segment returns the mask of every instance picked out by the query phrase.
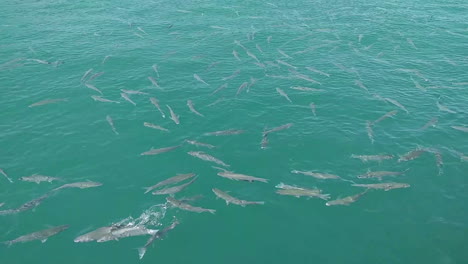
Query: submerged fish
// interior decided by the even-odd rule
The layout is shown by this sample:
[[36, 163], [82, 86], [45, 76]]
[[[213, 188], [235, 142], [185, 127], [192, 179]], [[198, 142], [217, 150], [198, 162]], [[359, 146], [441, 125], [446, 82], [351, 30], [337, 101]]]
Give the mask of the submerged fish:
[[223, 81], [229, 80], [234, 78], [239, 75], [241, 71], [240, 70], [236, 70], [234, 73], [229, 76], [225, 77], [222, 78]]
[[158, 230], [148, 229], [146, 227], [137, 225], [126, 225], [128, 226], [120, 227], [115, 227], [111, 229], [109, 233], [101, 237], [96, 240], [98, 242], [105, 242], [113, 240], [118, 240], [121, 238], [137, 236], [152, 235], [153, 235], [158, 232]]
[[355, 80], [355, 85], [359, 86], [359, 87], [369, 93], [369, 91], [365, 85], [364, 87], [364, 84], [359, 80]]
[[443, 105], [440, 104], [438, 100], [436, 103], [436, 104], [439, 110], [442, 111], [454, 114], [455, 112], [456, 114], [456, 112]]
[[29, 234], [21, 236], [13, 240], [8, 241], [4, 242], [3, 243], [9, 246], [18, 243], [30, 242], [31, 241], [38, 240], [44, 243], [48, 240], [48, 238], [57, 234], [69, 228], [69, 225], [62, 225], [39, 231]]
[[164, 237], [168, 232], [176, 227], [179, 223], [179, 221], [178, 220], [174, 218], [174, 220], [171, 225], [157, 232], [149, 238], [143, 247], [137, 249], [138, 251], [139, 257], [141, 260], [144, 256], [146, 252], [148, 247], [157, 239], [160, 239]]
[[255, 204], [259, 205], [263, 205], [265, 203], [262, 201], [251, 201], [241, 200], [232, 196], [227, 193], [216, 188], [213, 188], [212, 190], [215, 194], [218, 197], [226, 201], [226, 204], [229, 205], [230, 203], [242, 206], [243, 207], [245, 207], [247, 205], [251, 205]]
[[409, 111], [401, 104], [397, 101], [393, 99], [389, 98], [382, 98], [386, 101], [398, 107], [407, 113], [409, 113]]
[[392, 155], [357, 155], [353, 154], [352, 153], [351, 158], [355, 158], [359, 159], [364, 162], [372, 161], [376, 161], [380, 162], [384, 160], [394, 159], [393, 158], [395, 157]]
[[292, 57], [288, 55], [283, 51], [279, 49], [276, 50], [280, 53], [280, 54], [286, 58], [291, 59], [292, 59]]
[[4, 170], [0, 168], [0, 174], [1, 174], [11, 183], [13, 183], [12, 179], [10, 178], [9, 177], [4, 171]]
[[157, 109], [158, 109], [161, 114], [161, 115], [164, 119], [166, 117], [164, 113], [160, 107], [159, 102], [157, 99], [158, 98], [152, 97], [151, 96], [150, 101]]
[[234, 51], [232, 53], [235, 58], [239, 61], [241, 61], [241, 59], [240, 59], [238, 54], [236, 50], [232, 50]]
[[49, 104], [60, 102], [68, 101], [68, 99], [64, 98], [60, 99], [49, 99], [40, 101], [32, 104], [27, 107], [33, 108], [32, 107], [40, 106], [44, 105]]
[[281, 60], [276, 60], [276, 62], [285, 66], [295, 69], [297, 69], [297, 67], [290, 64]]
[[198, 81], [204, 84], [209, 85], [209, 84], [204, 81], [201, 77], [196, 74], [194, 74], [193, 77]]
[[190, 111], [202, 117], [204, 117], [204, 115], [198, 112], [194, 107], [194, 105], [192, 101], [190, 100], [187, 101], [187, 106], [188, 106]]
[[438, 118], [436, 117], [433, 118], [427, 122], [424, 126], [420, 128], [420, 130], [424, 130], [430, 127], [435, 127], [438, 122]]
[[357, 176], [357, 178], [377, 178], [381, 181], [383, 177], [390, 176], [397, 176], [405, 174], [408, 170], [403, 171], [403, 172], [385, 171], [372, 171], [368, 170], [368, 172], [362, 175]]
[[88, 82], [92, 81], [97, 78], [103, 75], [104, 73], [105, 72], [101, 72], [97, 73], [91, 76], [88, 80]]
[[271, 129], [267, 131], [264, 131], [263, 134], [268, 134], [274, 132], [280, 131], [283, 130], [288, 129], [293, 126], [293, 123], [287, 123], [287, 124], [276, 127]]
[[174, 123], [178, 125], [179, 123], [180, 125], [179, 116], [175, 114], [171, 107], [168, 105], [166, 105], [169, 110], [171, 118], [170, 116], [170, 119], [174, 121]]
[[340, 179], [342, 178], [338, 176], [333, 174], [324, 173], [320, 173], [308, 171], [304, 171], [292, 170], [291, 173], [307, 175], [307, 176], [311, 176], [318, 179]]
[[116, 129], [112, 118], [108, 115], [107, 114], [106, 119], [108, 123], [111, 127], [112, 131], [117, 135], [119, 135], [119, 134]]
[[77, 188], [81, 189], [97, 187], [102, 186], [102, 183], [89, 181], [84, 181], [86, 182], [77, 182], [73, 183], [65, 184], [59, 187], [52, 190], [53, 191], [55, 191], [66, 188]]
[[169, 132], [169, 130], [160, 126], [147, 122], [145, 122], [142, 124], [146, 127], [155, 129], [167, 132]]
[[291, 103], [293, 102], [291, 100], [286, 93], [281, 89], [280, 88], [276, 88], [276, 91], [283, 97]]
[[319, 89], [307, 87], [297, 86], [292, 86], [289, 88], [296, 90], [302, 91], [315, 92], [320, 92], [324, 91], [323, 89]]
[[370, 121], [366, 121], [366, 126], [367, 134], [372, 144], [374, 143], [374, 136], [372, 126], [372, 122]]
[[41, 183], [42, 182], [48, 182], [50, 183], [57, 180], [62, 180], [59, 178], [53, 177], [36, 174], [31, 175], [33, 176], [23, 177], [19, 178], [19, 180], [27, 182], [33, 182], [37, 184]]
[[135, 106], [136, 106], [136, 103], [132, 100], [131, 99], [127, 93], [121, 93], [121, 97], [125, 99], [124, 100], [128, 101], [129, 102]]
[[225, 178], [237, 181], [245, 181], [252, 182], [257, 181], [261, 182], [268, 183], [268, 180], [263, 178], [260, 178], [242, 174], [240, 174], [228, 171], [221, 171], [223, 172], [218, 172], [217, 175], [222, 177]]
[[210, 144], [198, 142], [194, 140], [186, 140], [184, 141], [192, 145], [206, 147], [212, 149], [210, 148], [215, 148], [215, 146]]
[[196, 157], [202, 160], [207, 161], [213, 162], [217, 164], [223, 166], [227, 167], [231, 166], [218, 159], [212, 156], [201, 151], [192, 151], [190, 152], [186, 152], [190, 155], [194, 157]]
[[179, 174], [175, 176], [162, 181], [154, 185], [149, 187], [145, 187], [145, 193], [147, 193], [159, 187], [180, 182], [193, 177], [197, 175], [193, 173], [188, 173], [190, 174]]
[[153, 85], [157, 88], [161, 89], [161, 88], [157, 82], [153, 77], [148, 77], [148, 78]]
[[410, 184], [404, 183], [388, 182], [386, 183], [368, 184], [353, 184], [352, 186], [368, 188], [369, 189], [382, 189], [386, 191], [393, 190], [391, 189], [405, 188], [409, 188], [410, 186]]
[[173, 206], [183, 210], [200, 213], [205, 212], [209, 212], [213, 214], [215, 214], [216, 210], [212, 209], [209, 209], [198, 207], [193, 206], [189, 204], [183, 202], [172, 197], [166, 197], [167, 202], [168, 202]]
[[262, 138], [261, 145], [261, 149], [266, 149], [268, 144], [268, 134], [263, 133]]
[[91, 84], [85, 83], [85, 85], [86, 87], [95, 91], [101, 94], [102, 95], [103, 95], [102, 91], [98, 89], [98, 88]]
[[312, 72], [319, 73], [317, 74], [323, 75], [327, 77], [330, 77], [330, 74], [324, 72], [316, 69], [312, 67], [304, 67], [308, 70]]
[[256, 47], [259, 52], [263, 54], [263, 50], [261, 48], [259, 44], [256, 44]]
[[148, 151], [141, 153], [141, 155], [155, 155], [171, 151], [176, 149], [182, 146], [180, 145], [176, 145], [178, 146], [174, 146], [162, 148], [156, 149], [152, 148]]
[[35, 208], [41, 204], [46, 198], [50, 197], [50, 194], [47, 193], [47, 194], [40, 196], [40, 197], [33, 200], [27, 202], [19, 207], [15, 209], [11, 209], [0, 211], [0, 215], [5, 215], [14, 214], [25, 211]]
[[249, 84], [248, 82], [243, 82], [239, 87], [237, 91], [236, 96], [240, 94]]
[[187, 183], [176, 186], [163, 189], [154, 191], [151, 193], [154, 195], [159, 195], [174, 194], [179, 192], [183, 190], [193, 183], [197, 178], [198, 177], [194, 177], [191, 181], [187, 182]]
[[385, 114], [376, 120], [371, 123], [373, 125], [374, 125], [384, 120], [385, 119], [396, 115], [399, 112], [396, 110], [392, 110], [394, 111], [391, 111]]
[[159, 78], [158, 65], [157, 64], [153, 64], [152, 67], [152, 68], [155, 72], [156, 73], [158, 78]]
[[222, 90], [226, 88], [227, 88], [228, 84], [226, 83], [224, 84], [219, 87], [214, 91], [213, 91], [211, 95], [213, 95]]
[[254, 59], [256, 62], [261, 63], [258, 59], [254, 54], [247, 50], [246, 49], [246, 54], [250, 57]]
[[82, 77], [80, 81], [83, 82], [86, 78], [93, 70], [92, 68], [88, 70], [87, 70]]
[[415, 159], [422, 155], [422, 154], [426, 151], [422, 149], [415, 149], [417, 150], [413, 150], [399, 157], [398, 162], [414, 160]]
[[110, 103], [120, 103], [120, 102], [112, 100], [111, 100], [104, 98], [101, 96], [92, 95], [91, 98], [95, 101], [105, 102]]
[[316, 189], [296, 188], [288, 188], [284, 189], [282, 188], [278, 190], [277, 189], [276, 193], [281, 195], [285, 195], [294, 196], [298, 198], [303, 196], [308, 197], [316, 197], [325, 200], [331, 199], [329, 194], [323, 194], [321, 190], [320, 189]]
[[464, 132], [468, 132], [468, 127], [464, 126], [451, 126], [453, 129], [458, 130]]
[[314, 103], [313, 102], [309, 104], [309, 106], [314, 116], [316, 116], [316, 107]]
[[348, 205], [352, 203], [357, 201], [360, 197], [367, 193], [368, 192], [367, 190], [363, 192], [355, 195], [349, 196], [343, 198], [330, 201], [328, 201], [326, 202], [326, 206], [341, 205]]
[[231, 130], [226, 130], [211, 132], [204, 133], [205, 136], [213, 136], [230, 135], [236, 135], [241, 134], [245, 132], [245, 130], [239, 130], [229, 129]]
[[75, 243], [88, 242], [95, 241], [109, 235], [110, 234], [112, 230], [114, 230], [118, 228], [117, 226], [104, 226], [106, 227], [101, 227], [97, 229], [77, 237], [74, 240]]

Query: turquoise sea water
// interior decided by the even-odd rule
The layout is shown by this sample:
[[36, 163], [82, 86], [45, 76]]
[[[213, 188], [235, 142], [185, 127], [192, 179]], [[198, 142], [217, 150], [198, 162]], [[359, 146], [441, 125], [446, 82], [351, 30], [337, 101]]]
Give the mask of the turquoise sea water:
[[[0, 241], [6, 241], [54, 226], [69, 224], [69, 229], [52, 237], [44, 244], [37, 241], [0, 247], [0, 264], [47, 263], [359, 263], [468, 263], [468, 208], [467, 204], [468, 134], [451, 126], [467, 126], [468, 52], [468, 4], [464, 1], [249, 1], [66, 1], [62, 0], [22, 1], [5, 0], [0, 3], [0, 167], [14, 182], [0, 176], [0, 210], [14, 209], [66, 183], [90, 180], [103, 183], [101, 187], [85, 189], [64, 189], [53, 194], [33, 210], [0, 216]], [[175, 216], [181, 224], [149, 248], [141, 261], [136, 249], [144, 245], [148, 237], [131, 237], [105, 243], [73, 243], [75, 238], [92, 230], [115, 223], [145, 223], [148, 228], [162, 229], [173, 221]], [[177, 174], [195, 172], [199, 178], [175, 198], [204, 195], [190, 204], [216, 210], [216, 214], [188, 212], [165, 205], [165, 197], [143, 194], [144, 188]], [[349, 206], [326, 206], [324, 199], [282, 196], [275, 193], [279, 183], [320, 189], [334, 200], [362, 192], [363, 188], [351, 186], [351, 182], [361, 183], [400, 182], [410, 184], [409, 188], [390, 190], [371, 190]], [[218, 176], [214, 164], [188, 155], [188, 151], [203, 151], [229, 164], [231, 171], [268, 179], [269, 183], [232, 181]], [[238, 198], [251, 201], [265, 201], [265, 205], [228, 206], [213, 194], [211, 188], [219, 188]], [[105, 73], [88, 83], [100, 89], [106, 98], [120, 104], [95, 101], [90, 97], [98, 94], [79, 80], [92, 67], [92, 74]], [[357, 179], [369, 170], [376, 171], [408, 171], [403, 175], [379, 179]], [[61, 178], [59, 182], [37, 184], [18, 180], [36, 173]], [[342, 179], [323, 180], [291, 173], [292, 169], [339, 175]], [[393, 160], [364, 163], [350, 155], [395, 155]], [[294, 124], [288, 129], [270, 133], [268, 147], [261, 149], [262, 131], [289, 123]], [[395, 110], [397, 114], [372, 126], [374, 142], [369, 139], [366, 123]], [[154, 156], [140, 156], [141, 152], [181, 144], [180, 149]], [[246, 132], [240, 135], [202, 136], [205, 132], [242, 128]], [[426, 150], [418, 159], [398, 163], [398, 157], [418, 148]], [[120, 89], [144, 91], [149, 95], [129, 95], [136, 106], [122, 99]], [[183, 143], [187, 139], [213, 144], [217, 148], [209, 149]], [[170, 120], [167, 104], [181, 117], [179, 126]], [[170, 130], [165, 132], [143, 127], [144, 122], [154, 123]], [[68, 100], [34, 107], [27, 106], [46, 99]], [[238, 87], [252, 78], [258, 81], [237, 95]], [[166, 118], [150, 103], [150, 96], [158, 99]], [[204, 118], [190, 112], [186, 100], [191, 100]], [[289, 88], [296, 86], [323, 89], [319, 92], [300, 91]], [[112, 118], [118, 135], [114, 133], [106, 120], [107, 114]], [[162, 88], [158, 90], [147, 78], [152, 76]], [[279, 94], [275, 88], [283, 89], [292, 102]], [[436, 125], [420, 129], [431, 120], [437, 120]], [[226, 83], [228, 87], [213, 95], [214, 90]], [[195, 80], [194, 73], [201, 77], [208, 85]], [[222, 81], [236, 71], [240, 71], [236, 77]], [[436, 163], [437, 153], [442, 156], [442, 165]], [[312, 67], [324, 73], [312, 72], [305, 67]], [[239, 54], [240, 62], [233, 55], [233, 49]], [[316, 117], [309, 106], [315, 104]], [[153, 69], [157, 64], [159, 76]]]

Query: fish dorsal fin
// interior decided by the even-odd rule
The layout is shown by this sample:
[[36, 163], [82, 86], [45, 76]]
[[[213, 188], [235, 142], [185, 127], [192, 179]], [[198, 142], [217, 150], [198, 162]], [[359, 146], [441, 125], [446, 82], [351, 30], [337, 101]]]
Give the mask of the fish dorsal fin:
[[47, 240], [47, 238], [44, 239], [43, 240], [42, 238], [41, 243], [45, 243]]

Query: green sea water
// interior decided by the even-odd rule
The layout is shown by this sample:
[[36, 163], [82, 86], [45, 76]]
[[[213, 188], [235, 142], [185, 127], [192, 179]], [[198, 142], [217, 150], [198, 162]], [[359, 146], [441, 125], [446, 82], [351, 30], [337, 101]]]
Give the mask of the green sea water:
[[[0, 247], [0, 264], [47, 263], [227, 263], [468, 263], [468, 228], [467, 133], [451, 127], [467, 125], [468, 53], [468, 3], [459, 0], [449, 1], [363, 1], [130, 1], [3, 0], [0, 4], [0, 166], [13, 182], [0, 175], [0, 210], [15, 209], [65, 183], [90, 180], [103, 183], [101, 187], [85, 189], [65, 189], [53, 194], [35, 209], [8, 215], [0, 215], [0, 241], [6, 241], [54, 226], [69, 224], [70, 228], [42, 243], [37, 241]], [[351, 183], [380, 183], [378, 179], [358, 179], [369, 169], [375, 171], [408, 171], [403, 175], [382, 179], [410, 184], [409, 188], [388, 191], [371, 190], [350, 206], [326, 206], [324, 200], [282, 196], [275, 193], [279, 183], [320, 189], [334, 200], [363, 192]], [[181, 223], [163, 239], [155, 241], [141, 261], [136, 249], [144, 245], [148, 237], [131, 237], [105, 243], [74, 243], [75, 238], [100, 227], [116, 223], [145, 223], [148, 228], [162, 229], [173, 221], [175, 216]], [[144, 193], [143, 188], [180, 173], [197, 173], [197, 181], [174, 197], [204, 196], [190, 204], [216, 210], [216, 214], [189, 212], [167, 206], [164, 197]], [[233, 181], [217, 176], [216, 164], [187, 155], [188, 151], [203, 151], [229, 164], [231, 171], [268, 179], [269, 183]], [[212, 188], [219, 188], [238, 198], [251, 201], [265, 201], [264, 205], [240, 206], [227, 204], [213, 195]], [[100, 94], [85, 86], [80, 80], [88, 69], [102, 75], [88, 82], [102, 91], [103, 97], [120, 103], [95, 102], [91, 96]], [[61, 178], [58, 182], [37, 184], [18, 180], [36, 173]], [[323, 180], [291, 173], [292, 169], [340, 175], [341, 179]], [[391, 160], [364, 163], [350, 155], [390, 154], [396, 157]], [[267, 148], [261, 149], [262, 131], [289, 123], [294, 124], [288, 129], [270, 133]], [[399, 163], [397, 157], [418, 148], [426, 150], [419, 158]], [[181, 144], [179, 149], [153, 156], [140, 156], [141, 152]], [[230, 129], [246, 130], [240, 135], [207, 136], [203, 133]], [[149, 95], [129, 95], [136, 105], [122, 99], [120, 89], [144, 91]], [[373, 125], [370, 133], [365, 124], [395, 109], [397, 114]], [[211, 150], [183, 143], [187, 139], [215, 145]], [[170, 120], [167, 104], [181, 117], [179, 126]], [[46, 99], [68, 100], [34, 107], [27, 106]], [[145, 121], [170, 129], [166, 132], [143, 127]], [[158, 99], [166, 118], [150, 103], [150, 96]], [[189, 111], [186, 100], [192, 100], [201, 117]], [[290, 88], [296, 86], [314, 88], [322, 92], [299, 91]], [[238, 88], [253, 78], [256, 82], [238, 93]], [[109, 114], [119, 135], [114, 133], [106, 120]], [[436, 125], [421, 129], [431, 120], [437, 120]], [[276, 88], [283, 90], [292, 102], [280, 95]], [[147, 77], [153, 77], [161, 88], [156, 88]], [[213, 94], [216, 89], [226, 83], [228, 87]], [[438, 164], [435, 153], [441, 155], [443, 164]], [[238, 76], [223, 81], [238, 70]], [[311, 71], [305, 67], [313, 67], [323, 74]], [[198, 76], [208, 84], [195, 80], [194, 74]], [[310, 106], [315, 105], [315, 116]]]

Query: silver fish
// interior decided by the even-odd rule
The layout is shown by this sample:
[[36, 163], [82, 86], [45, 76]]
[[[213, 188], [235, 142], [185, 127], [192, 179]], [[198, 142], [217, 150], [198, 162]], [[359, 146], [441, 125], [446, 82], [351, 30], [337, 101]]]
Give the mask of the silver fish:
[[204, 115], [198, 112], [194, 107], [194, 105], [192, 101], [190, 100], [187, 101], [187, 105], [189, 109], [189, 110], [197, 115], [202, 116], [200, 117], [204, 117]]
[[48, 238], [57, 234], [69, 228], [69, 225], [62, 225], [39, 231], [29, 234], [21, 236], [13, 240], [7, 241], [3, 243], [9, 246], [10, 246], [17, 243], [21, 243], [28, 242], [36, 240], [38, 240], [44, 243], [48, 240]]
[[111, 232], [107, 234], [96, 240], [98, 242], [105, 242], [113, 240], [118, 240], [121, 238], [137, 236], [152, 235], [156, 234], [159, 230], [147, 229], [147, 228], [143, 226], [133, 225], [127, 225], [129, 226], [115, 228], [110, 231]]
[[117, 135], [119, 135], [119, 134], [116, 129], [112, 118], [108, 115], [106, 116], [106, 120], [110, 126], [113, 132]]
[[261, 48], [259, 44], [256, 44], [256, 47], [259, 52], [263, 54], [263, 50]]
[[152, 97], [151, 96], [150, 101], [157, 109], [158, 109], [164, 119], [166, 117], [164, 112], [162, 110], [159, 105], [159, 101], [156, 99], [158, 98]]
[[468, 132], [468, 127], [464, 126], [452, 126], [450, 127], [456, 130], [458, 130], [464, 132]]
[[282, 89], [278, 88], [276, 88], [276, 91], [287, 100], [291, 103], [292, 103], [291, 99], [289, 97]]
[[261, 63], [258, 59], [254, 54], [247, 50], [246, 49], [246, 54], [250, 57], [254, 59], [256, 62]]
[[394, 105], [398, 107], [407, 113], [409, 113], [409, 111], [402, 105], [397, 101], [393, 99], [389, 98], [382, 98], [386, 101], [389, 102]]
[[374, 137], [372, 126], [372, 122], [370, 121], [366, 121], [366, 128], [368, 136], [372, 144], [374, 143]]
[[201, 151], [192, 151], [190, 152], [186, 152], [190, 155], [194, 157], [196, 157], [202, 160], [207, 161], [213, 162], [217, 164], [223, 166], [227, 167], [231, 166], [218, 159], [212, 156]]
[[414, 160], [415, 159], [422, 155], [422, 154], [426, 151], [422, 149], [415, 149], [417, 150], [413, 150], [399, 157], [398, 162]]
[[359, 87], [369, 93], [369, 91], [365, 85], [364, 87], [364, 84], [359, 80], [355, 80], [355, 85], [359, 86]]
[[226, 88], [227, 88], [228, 84], [226, 83], [224, 84], [219, 87], [214, 91], [213, 91], [211, 95], [213, 95], [222, 90]]
[[314, 116], [316, 116], [316, 107], [314, 103], [313, 102], [309, 104], [309, 106]]
[[105, 56], [101, 63], [102, 64], [104, 64], [111, 56], [112, 55], [108, 55], [106, 56]]
[[231, 130], [226, 130], [211, 132], [204, 133], [203, 135], [208, 136], [213, 136], [230, 135], [236, 135], [241, 134], [245, 132], [245, 130], [241, 130], [229, 129]]
[[321, 85], [321, 83], [311, 78], [310, 77], [300, 73], [296, 72], [295, 72], [294, 76], [297, 78], [311, 82], [317, 84]]
[[392, 110], [394, 111], [391, 111], [385, 114], [376, 120], [371, 123], [373, 125], [374, 125], [382, 121], [387, 118], [395, 116], [398, 112], [397, 110]]
[[206, 71], [208, 71], [217, 65], [221, 63], [222, 62], [217, 61], [219, 62], [214, 62], [209, 65], [208, 66], [206, 69]]
[[171, 151], [176, 149], [182, 146], [180, 145], [176, 145], [178, 146], [174, 146], [162, 148], [156, 149], [152, 148], [148, 151], [142, 153], [139, 155], [155, 155]]
[[248, 85], [250, 83], [246, 82], [243, 82], [239, 87], [237, 91], [236, 96], [240, 94], [244, 88], [245, 89]]
[[209, 85], [209, 84], [204, 81], [199, 75], [195, 74], [193, 74], [193, 77], [198, 81], [204, 84]]
[[194, 140], [186, 140], [184, 141], [192, 145], [206, 147], [212, 149], [210, 148], [215, 148], [215, 146], [214, 145], [198, 142]]
[[297, 69], [297, 67], [290, 64], [281, 60], [276, 60], [276, 62], [285, 66], [292, 68]]
[[352, 186], [368, 188], [369, 189], [382, 189], [386, 191], [393, 190], [391, 189], [405, 188], [409, 188], [410, 186], [410, 184], [404, 183], [388, 182], [386, 183], [368, 184], [353, 184]]
[[239, 61], [241, 61], [241, 59], [240, 59], [238, 54], [236, 50], [232, 50], [234, 51], [232, 53], [235, 58]]
[[302, 91], [313, 92], [320, 92], [324, 91], [323, 89], [319, 89], [307, 87], [297, 86], [292, 86], [289, 88], [296, 90]]
[[288, 55], [283, 51], [279, 49], [276, 50], [283, 56], [289, 59], [292, 59], [292, 57]]
[[175, 114], [171, 107], [168, 105], [166, 105], [170, 113], [170, 117], [171, 115], [170, 119], [174, 121], [174, 123], [178, 125], [179, 124], [180, 124], [179, 116]]
[[261, 145], [261, 149], [266, 149], [268, 145], [268, 134], [263, 133], [262, 138]]
[[223, 81], [229, 80], [234, 78], [239, 75], [241, 71], [240, 70], [236, 70], [234, 73], [229, 76], [225, 77], [222, 78]]
[[193, 177], [197, 175], [193, 173], [189, 173], [187, 174], [179, 174], [177, 175], [162, 181], [154, 185], [149, 187], [145, 187], [145, 194], [159, 187], [163, 186], [180, 182]]
[[420, 130], [424, 130], [430, 127], [435, 127], [438, 122], [438, 118], [436, 117], [433, 118], [427, 122], [424, 126], [420, 128]]
[[442, 111], [450, 113], [454, 113], [452, 114], [456, 113], [456, 112], [443, 105], [440, 104], [438, 100], [436, 103], [436, 104], [439, 110]]
[[171, 195], [179, 192], [183, 190], [189, 186], [189, 185], [193, 184], [197, 177], [194, 177], [191, 181], [187, 182], [187, 183], [176, 186], [163, 189], [154, 191], [151, 193], [154, 195], [164, 195], [171, 194]]
[[172, 197], [166, 197], [167, 202], [168, 202], [173, 206], [183, 210], [200, 213], [205, 212], [209, 212], [213, 214], [215, 214], [216, 210], [212, 209], [209, 209], [198, 207], [193, 206], [189, 204], [183, 202]]
[[176, 227], [179, 223], [179, 221], [178, 220], [174, 218], [174, 220], [171, 225], [157, 232], [149, 238], [143, 247], [137, 249], [138, 251], [139, 257], [141, 260], [144, 256], [146, 252], [148, 247], [157, 239], [160, 239], [165, 237], [168, 232]]
[[159, 65], [156, 64], [152, 65], [152, 67], [153, 69], [157, 75], [158, 79], [159, 77], [158, 66]]
[[218, 197], [226, 201], [226, 204], [229, 205], [230, 203], [242, 206], [243, 207], [245, 207], [247, 205], [252, 205], [256, 204], [257, 205], [262, 205], [265, 203], [262, 201], [251, 201], [241, 200], [232, 196], [227, 193], [216, 188], [213, 188], [212, 190], [215, 194]]
[[242, 45], [240, 41], [236, 40], [234, 40], [234, 44], [235, 44], [242, 48], [246, 51], [247, 51], [247, 49], [243, 44]]
[[304, 171], [292, 170], [291, 173], [307, 175], [307, 176], [311, 176], [318, 179], [340, 179], [342, 178], [338, 176], [333, 174], [324, 173], [320, 173], [309, 171]]
[[279, 131], [283, 130], [288, 129], [293, 126], [293, 123], [289, 123], [282, 125], [271, 129], [263, 132], [263, 134], [270, 134], [270, 133]]
[[308, 70], [312, 72], [314, 72], [327, 77], [330, 77], [330, 74], [324, 72], [316, 69], [312, 67], [304, 67]]
[[19, 180], [27, 182], [33, 182], [37, 184], [41, 183], [42, 182], [48, 182], [50, 183], [57, 180], [62, 180], [59, 178], [53, 177], [36, 174], [31, 175], [33, 176], [23, 177], [19, 178]]
[[76, 188], [83, 189], [97, 187], [102, 186], [102, 183], [89, 181], [84, 181], [86, 182], [78, 182], [65, 184], [59, 187], [52, 190], [53, 191], [55, 191], [66, 188]]
[[267, 43], [270, 44], [272, 37], [273, 36], [268, 36], [267, 39]]
[[251, 91], [250, 90], [250, 87], [254, 85], [254, 84], [259, 80], [252, 77], [250, 77], [250, 82], [247, 88], [247, 92]]
[[323, 194], [321, 190], [320, 189], [316, 189], [296, 188], [288, 188], [286, 189], [280, 189], [276, 191], [277, 194], [284, 195], [294, 196], [298, 198], [303, 196], [308, 197], [316, 197], [324, 200], [328, 200], [331, 196], [328, 194]]
[[32, 209], [37, 207], [38, 206], [46, 199], [51, 196], [48, 194], [46, 194], [42, 196], [33, 200], [27, 202], [19, 207], [15, 209], [11, 209], [0, 211], [0, 215], [5, 215], [14, 214]]
[[102, 91], [98, 89], [98, 88], [91, 84], [85, 83], [85, 85], [86, 87], [95, 91], [101, 94], [102, 95], [103, 95]]
[[414, 43], [410, 38], [408, 38], [406, 39], [409, 44], [415, 49], [417, 49], [417, 48]]
[[105, 102], [110, 103], [120, 103], [120, 102], [112, 100], [106, 99], [101, 96], [98, 96], [94, 95], [90, 97], [95, 101]]
[[148, 78], [153, 85], [157, 88], [161, 89], [161, 88], [157, 82], [153, 77], [148, 77]]
[[129, 102], [135, 106], [136, 106], [136, 103], [132, 100], [131, 99], [128, 95], [127, 93], [121, 93], [121, 97], [125, 99], [123, 100], [125, 100]]
[[104, 73], [105, 72], [101, 72], [97, 73], [93, 75], [87, 80], [88, 82], [92, 81], [97, 78], [103, 75]]
[[355, 195], [349, 196], [343, 198], [330, 201], [326, 202], [326, 206], [341, 205], [348, 205], [352, 203], [357, 201], [360, 197], [367, 193], [367, 190], [363, 192]]
[[382, 162], [380, 161], [392, 159], [395, 157], [392, 155], [358, 155], [352, 154], [351, 157], [352, 158], [360, 159], [362, 162], [375, 161]]
[[61, 98], [63, 99], [49, 99], [40, 101], [32, 104], [27, 107], [33, 108], [32, 107], [40, 106], [44, 105], [49, 104], [60, 102], [68, 101], [68, 99]]
[[146, 127], [155, 129], [167, 132], [169, 132], [169, 130], [160, 126], [147, 122], [144, 122], [143, 126], [144, 125]]
[[148, 95], [148, 93], [139, 91], [133, 90], [120, 89], [123, 93], [130, 94], [146, 95]]
[[0, 174], [1, 174], [11, 183], [13, 183], [12, 179], [10, 178], [9, 177], [4, 171], [4, 170], [0, 168]]
[[80, 81], [83, 82], [86, 78], [93, 70], [92, 68], [88, 70], [87, 70], [82, 77]]
[[241, 174], [236, 173], [228, 171], [221, 171], [223, 172], [218, 172], [217, 175], [222, 177], [225, 178], [237, 181], [246, 181], [250, 182], [257, 181], [261, 182], [268, 183], [268, 180], [263, 178], [260, 178], [252, 176]]
[[97, 240], [109, 235], [113, 229], [114, 230], [118, 228], [119, 227], [113, 226], [104, 226], [106, 227], [101, 227], [88, 233], [82, 235], [74, 239], [74, 242], [77, 243], [86, 242], [97, 241]]
[[387, 171], [372, 171], [368, 170], [367, 173], [358, 176], [356, 177], [361, 179], [366, 178], [377, 178], [381, 181], [383, 177], [392, 176], [397, 176], [405, 174], [408, 170], [402, 171], [403, 172]]
[[6, 203], [1, 202], [3, 203], [0, 203], [0, 207], [1, 207]]

